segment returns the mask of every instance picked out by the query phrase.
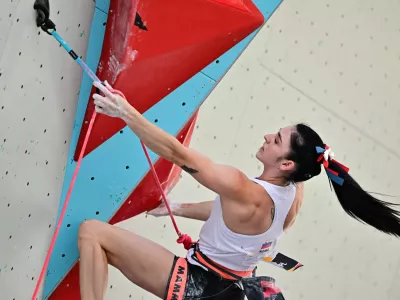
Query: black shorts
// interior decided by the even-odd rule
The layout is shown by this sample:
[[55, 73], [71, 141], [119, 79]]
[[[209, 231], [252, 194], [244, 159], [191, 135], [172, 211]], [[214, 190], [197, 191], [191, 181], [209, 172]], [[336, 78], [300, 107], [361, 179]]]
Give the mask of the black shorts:
[[234, 300], [244, 300], [246, 295], [249, 300], [285, 300], [277, 287], [275, 287], [273, 278], [264, 276], [258, 277], [243, 278], [242, 280], [231, 280], [225, 279], [213, 272], [204, 269], [196, 265], [190, 264], [186, 258], [179, 257], [175, 257], [164, 298], [164, 300], [198, 300], [202, 299], [219, 300], [225, 299]]

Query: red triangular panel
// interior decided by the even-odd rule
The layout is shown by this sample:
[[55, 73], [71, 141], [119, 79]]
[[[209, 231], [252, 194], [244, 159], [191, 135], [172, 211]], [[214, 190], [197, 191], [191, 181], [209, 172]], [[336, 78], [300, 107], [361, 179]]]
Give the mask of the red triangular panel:
[[[251, 0], [236, 1], [220, 0], [171, 0], [167, 1], [151, 0], [138, 0], [137, 11], [147, 30], [143, 30], [134, 25], [135, 8], [134, 1], [112, 0], [102, 53], [97, 74], [101, 80], [106, 80], [112, 84], [114, 88], [121, 90], [130, 102], [142, 114], [159, 101], [224, 53], [233, 47], [263, 24], [264, 18]], [[95, 123], [84, 155], [86, 155], [124, 127], [126, 125], [120, 119], [99, 115]], [[84, 122], [81, 131], [75, 155], [77, 160], [86, 133], [88, 122]], [[89, 121], [93, 110], [93, 104], [90, 100], [84, 121]]]

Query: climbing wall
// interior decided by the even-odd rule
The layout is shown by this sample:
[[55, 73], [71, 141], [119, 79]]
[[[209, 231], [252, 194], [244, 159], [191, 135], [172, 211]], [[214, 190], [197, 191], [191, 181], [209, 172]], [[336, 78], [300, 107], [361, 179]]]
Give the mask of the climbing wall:
[[[82, 73], [67, 54], [55, 41], [36, 27], [32, 1], [26, 0], [1, 1], [0, 18], [0, 221], [0, 290], [2, 299], [30, 299], [39, 276], [55, 225], [75, 117]], [[94, 1], [59, 1], [52, 1], [52, 14], [57, 20], [58, 31], [73, 45], [77, 53], [85, 57], [94, 9]]]
[[[307, 1], [284, 2], [243, 53], [202, 106], [191, 145], [219, 162], [233, 164], [252, 176], [257, 176], [262, 170], [254, 157], [264, 134], [298, 121], [305, 121], [313, 126], [333, 149], [338, 159], [350, 167], [353, 175], [367, 190], [393, 195], [400, 195], [397, 185], [397, 170], [400, 166], [399, 138], [396, 132], [399, 125], [400, 109], [398, 98], [400, 94], [400, 22], [397, 17], [400, 12], [399, 1], [389, 0], [381, 4], [371, 1]], [[15, 0], [3, 3], [0, 12], [0, 290], [4, 299], [29, 299], [35, 286], [55, 225], [70, 149], [82, 76], [81, 72], [61, 48], [55, 47], [55, 42], [33, 26], [32, 1]], [[287, 299], [374, 299], [395, 300], [400, 298], [400, 290], [397, 283], [400, 279], [399, 241], [356, 222], [344, 214], [329, 187], [323, 174], [307, 184], [305, 202], [295, 226], [282, 240], [279, 250], [301, 261], [306, 266], [292, 274], [267, 265], [260, 265], [259, 272], [275, 276]], [[103, 13], [95, 8], [92, 1], [68, 1], [54, 0], [52, 4], [52, 15], [57, 17], [58, 30], [84, 59], [94, 28], [102, 35], [102, 26], [93, 27], [91, 21]], [[168, 217], [157, 219], [140, 215], [117, 225], [134, 231], [160, 243], [180, 255], [185, 255], [182, 246], [175, 243], [176, 236]], [[106, 299], [157, 299], [128, 282], [118, 271], [111, 267]], [[171, 196], [175, 202], [193, 202], [213, 199], [215, 195], [197, 184], [192, 178], [184, 174]], [[202, 223], [177, 218], [180, 229], [196, 238]], [[226, 67], [224, 57], [232, 58], [227, 54], [205, 71], [218, 78]], [[399, 198], [388, 199], [399, 203]]]
[[[149, 169], [136, 137], [126, 129], [121, 127], [110, 136], [101, 137], [101, 145], [84, 158], [77, 179], [68, 207], [55, 244], [45, 277], [43, 298], [47, 299], [51, 295], [51, 299], [78, 298], [79, 289], [77, 269], [77, 230], [80, 223], [86, 219], [94, 218], [114, 224], [148, 209], [158, 201], [154, 181], [146, 173]], [[208, 12], [207, 7], [229, 15], [228, 19], [213, 18], [217, 25], [222, 22], [224, 26], [214, 26], [208, 19], [210, 29], [205, 28], [203, 33], [227, 35], [223, 42], [209, 43], [202, 33], [202, 22], [198, 19], [198, 34], [181, 34], [175, 30], [168, 37], [175, 37], [177, 45], [183, 44], [176, 49], [188, 52], [185, 45], [189, 42], [193, 57], [180, 55], [174, 61], [180, 69], [174, 74], [169, 74], [169, 80], [174, 79], [168, 86], [168, 96], [158, 103], [146, 106], [144, 116], [174, 136], [187, 145], [193, 128], [191, 124], [200, 104], [255, 34], [255, 30], [271, 15], [280, 2], [276, 1], [254, 5], [250, 0], [246, 0], [241, 8], [246, 13], [235, 10], [236, 4], [207, 2], [198, 1], [198, 6], [194, 2], [185, 10], [193, 12], [197, 6]], [[136, 63], [131, 66], [126, 59], [141, 63], [144, 56], [154, 69], [161, 68], [153, 60], [146, 58], [155, 48], [148, 42], [143, 45], [140, 33], [126, 34], [137, 39], [137, 43], [128, 41], [129, 45], [138, 49], [135, 56], [129, 55], [119, 62], [126, 64], [113, 75], [113, 80], [106, 76], [115, 71], [109, 61], [119, 59], [118, 48], [122, 45], [115, 45], [115, 40], [111, 41], [111, 52], [118, 56], [108, 57], [110, 40], [114, 35], [104, 32], [124, 24], [133, 28], [137, 26], [136, 20], [132, 25], [135, 14], [135, 5], [130, 6], [131, 1], [111, 1], [98, 1], [92, 8], [92, 21], [90, 29], [90, 37], [86, 42], [88, 55], [84, 59], [92, 70], [98, 69], [98, 75], [103, 79], [108, 79], [117, 88], [122, 88], [127, 95], [132, 91], [127, 84], [120, 86], [114, 80], [130, 74], [124, 74], [125, 69], [136, 71]], [[85, 128], [87, 120], [83, 118], [91, 91], [91, 81], [86, 75], [81, 78], [79, 92], [73, 95], [79, 99], [75, 106], [75, 116], [70, 125], [73, 129], [69, 141], [64, 141], [69, 147], [62, 174], [63, 182], [61, 193], [56, 194], [60, 199], [57, 214], [57, 221], [66, 198], [72, 176], [76, 166], [74, 155], [81, 127]], [[148, 1], [143, 9], [143, 2], [139, 2], [139, 11], [150, 28], [152, 43], [158, 42], [164, 24], [175, 17], [168, 13], [169, 20], [164, 20], [154, 16], [158, 9], [148, 6]], [[167, 190], [177, 182], [174, 177], [180, 172], [161, 160], [156, 166], [162, 185]], [[51, 19], [56, 22], [58, 32], [76, 51], [74, 39], [65, 34], [61, 25], [63, 20], [56, 2], [51, 2], [51, 8], [58, 13], [51, 13]], [[113, 120], [98, 116], [93, 130], [101, 133], [100, 118], [109, 127]], [[201, 35], [203, 42], [193, 48], [193, 41], [187, 41]], [[29, 9], [31, 13], [30, 26], [33, 26], [33, 12], [31, 7], [20, 4], [17, 8]], [[147, 89], [159, 90], [163, 97], [167, 92], [151, 83]], [[121, 16], [128, 12], [131, 22], [121, 24]], [[67, 54], [61, 50], [70, 65], [80, 71]], [[184, 2], [176, 0], [175, 5], [184, 8]], [[48, 45], [48, 49], [57, 49], [57, 45], [53, 39], [53, 45]], [[189, 63], [195, 58], [196, 63], [184, 68], [185, 63]], [[150, 81], [155, 79], [140, 76], [140, 80]], [[151, 159], [156, 163], [157, 157], [150, 152]], [[242, 14], [242, 21], [233, 16]], [[224, 53], [235, 45], [235, 50]], [[32, 277], [33, 283], [38, 282], [38, 278]], [[213, 68], [212, 64], [217, 64], [220, 68]], [[148, 67], [145, 74], [152, 73]], [[200, 13], [200, 18], [209, 15]], [[192, 51], [198, 47], [198, 54]], [[147, 100], [140, 98], [140, 104]], [[102, 51], [106, 56], [99, 57]], [[43, 38], [50, 38], [46, 35], [42, 34]], [[152, 94], [151, 101], [156, 100]], [[136, 99], [131, 95], [128, 99]], [[207, 55], [202, 54], [207, 49]], [[102, 71], [107, 72], [104, 77]]]

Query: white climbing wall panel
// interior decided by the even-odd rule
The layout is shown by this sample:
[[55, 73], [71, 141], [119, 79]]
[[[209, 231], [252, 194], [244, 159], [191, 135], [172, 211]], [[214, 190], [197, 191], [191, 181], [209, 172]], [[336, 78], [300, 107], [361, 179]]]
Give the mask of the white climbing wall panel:
[[[6, 300], [14, 300], [30, 299], [36, 285], [54, 229], [71, 135], [82, 74], [79, 68], [53, 38], [37, 28], [34, 21], [33, 0], [2, 0], [0, 7], [0, 237], [0, 298]], [[59, 1], [51, 1], [51, 13], [57, 20], [57, 29], [79, 54], [85, 56], [94, 7], [93, 1]]]
[[[219, 162], [233, 164], [252, 176], [258, 176], [261, 170], [254, 156], [265, 134], [300, 121], [310, 123], [334, 150], [337, 158], [350, 167], [353, 175], [366, 190], [398, 196], [400, 192], [397, 182], [400, 165], [400, 136], [397, 132], [400, 120], [400, 0], [387, 0], [382, 2], [349, 0], [319, 1], [304, 0], [284, 2], [203, 105], [191, 145]], [[82, 72], [61, 48], [54, 47], [55, 40], [42, 36], [34, 25], [32, 0], [4, 0], [0, 10], [0, 282], [1, 299], [29, 299], [36, 283], [54, 227]], [[400, 240], [387, 236], [357, 222], [345, 215], [329, 186], [324, 174], [307, 183], [304, 204], [296, 224], [282, 240], [279, 250], [301, 261], [306, 266], [292, 274], [268, 265], [260, 265], [258, 272], [274, 276], [288, 300], [378, 299], [387, 300], [400, 300]], [[80, 55], [84, 55], [93, 12], [93, 1], [54, 0], [52, 4], [52, 15], [57, 14], [58, 29]], [[158, 219], [141, 215], [119, 225], [159, 242], [179, 255], [184, 255], [183, 246], [175, 244], [176, 236], [168, 216]], [[157, 299], [128, 282], [118, 271], [111, 267], [106, 299]], [[176, 202], [210, 201], [215, 196], [185, 174], [171, 194]], [[178, 218], [180, 230], [196, 238], [202, 223]], [[400, 198], [384, 198], [400, 204]]]

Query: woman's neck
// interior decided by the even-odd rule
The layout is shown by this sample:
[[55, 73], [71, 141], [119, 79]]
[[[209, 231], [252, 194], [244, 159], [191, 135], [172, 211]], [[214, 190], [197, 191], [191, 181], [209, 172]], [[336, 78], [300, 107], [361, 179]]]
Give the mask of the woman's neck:
[[289, 183], [284, 177], [280, 177], [271, 175], [266, 172], [263, 172], [260, 176], [256, 177], [257, 179], [262, 180], [275, 185], [280, 186], [285, 186], [289, 185]]

